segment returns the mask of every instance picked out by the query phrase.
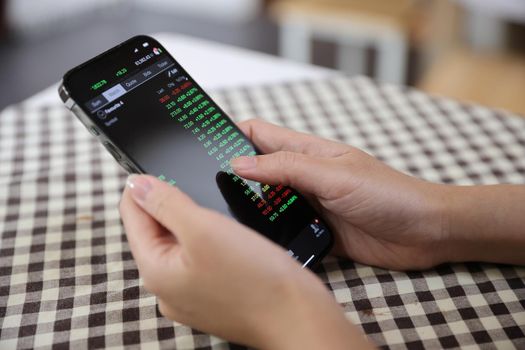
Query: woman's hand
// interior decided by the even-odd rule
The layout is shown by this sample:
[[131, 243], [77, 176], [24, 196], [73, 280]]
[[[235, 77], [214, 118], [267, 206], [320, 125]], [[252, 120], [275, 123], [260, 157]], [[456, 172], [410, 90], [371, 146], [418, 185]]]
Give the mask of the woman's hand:
[[265, 155], [250, 157], [240, 157], [231, 162], [235, 172], [242, 177], [270, 184], [281, 183], [295, 188], [305, 195], [329, 223], [336, 235], [335, 252], [362, 263], [399, 270], [422, 269], [446, 262], [479, 261], [519, 264], [525, 264], [525, 214], [525, 185], [457, 186], [428, 183], [395, 170], [366, 153], [348, 145], [293, 131], [257, 120], [250, 120], [239, 125]]
[[[200, 207], [178, 189], [149, 176], [131, 176], [123, 195], [120, 208], [130, 246], [146, 288], [158, 296], [160, 311], [169, 318], [226, 339], [259, 348], [284, 349], [346, 349], [351, 345], [360, 349], [370, 348], [369, 344], [345, 318], [341, 309], [317, 278], [288, 256], [283, 249], [250, 229], [213, 211]], [[478, 186], [462, 187], [431, 184], [398, 172], [358, 149], [343, 144], [296, 132], [258, 121], [248, 121], [239, 126], [266, 155], [236, 158], [231, 164], [240, 176], [270, 184], [282, 183], [294, 187], [306, 195], [321, 212], [336, 234], [336, 252], [363, 263], [396, 269], [416, 269], [429, 267], [445, 261], [479, 260], [525, 264], [523, 252], [525, 245], [523, 205], [525, 201], [525, 186]]]
[[347, 256], [362, 263], [400, 270], [428, 268], [446, 260], [448, 248], [443, 243], [447, 241], [447, 218], [443, 216], [443, 186], [425, 182], [397, 171], [364, 152], [344, 144], [297, 132], [257, 120], [250, 120], [239, 124], [243, 131], [265, 155], [250, 157], [240, 157], [232, 161], [233, 170], [242, 177], [270, 184], [281, 183], [295, 188], [306, 196], [328, 222], [336, 235], [335, 253], [339, 255]]
[[346, 320], [340, 307], [315, 275], [288, 256], [283, 249], [252, 230], [216, 212], [199, 206], [180, 190], [150, 176], [135, 176], [130, 177], [122, 198], [120, 209], [131, 250], [146, 288], [157, 296], [161, 313], [171, 319], [226, 339], [259, 348], [284, 349], [347, 349], [349, 344], [355, 344], [357, 348], [370, 348], [364, 337]]

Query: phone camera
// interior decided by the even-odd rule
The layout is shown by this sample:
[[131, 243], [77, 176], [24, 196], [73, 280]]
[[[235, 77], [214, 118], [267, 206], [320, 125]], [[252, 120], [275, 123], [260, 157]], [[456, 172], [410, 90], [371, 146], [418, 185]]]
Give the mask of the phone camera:
[[106, 119], [107, 116], [105, 112], [106, 111], [100, 110], [98, 111], [97, 112], [97, 117], [102, 120]]

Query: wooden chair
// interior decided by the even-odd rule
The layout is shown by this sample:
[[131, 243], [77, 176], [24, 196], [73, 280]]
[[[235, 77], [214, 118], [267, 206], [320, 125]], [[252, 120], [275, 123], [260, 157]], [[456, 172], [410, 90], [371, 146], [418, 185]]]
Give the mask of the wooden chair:
[[[365, 63], [364, 54], [367, 48], [372, 47], [376, 50], [376, 75], [379, 80], [397, 83], [406, 83], [407, 52], [412, 15], [416, 5], [417, 0], [277, 0], [270, 4], [270, 12], [280, 25], [280, 52], [282, 56], [304, 62], [311, 62], [311, 47], [312, 39], [316, 38], [335, 42], [338, 46], [337, 68], [351, 73], [364, 72]], [[356, 47], [360, 50], [360, 55], [355, 54]]]

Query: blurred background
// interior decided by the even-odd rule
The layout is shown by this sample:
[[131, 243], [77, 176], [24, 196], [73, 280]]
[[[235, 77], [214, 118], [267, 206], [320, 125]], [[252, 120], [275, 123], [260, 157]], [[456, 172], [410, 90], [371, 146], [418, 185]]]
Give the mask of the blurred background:
[[66, 70], [121, 41], [140, 33], [173, 32], [280, 56], [293, 60], [327, 67], [354, 75], [366, 75], [382, 81], [413, 86], [431, 93], [505, 109], [525, 115], [525, 0], [195, 0], [190, 1], [150, 0], [67, 0], [0, 0], [0, 76], [3, 82], [0, 94], [0, 110], [9, 105], [21, 101], [58, 81]]

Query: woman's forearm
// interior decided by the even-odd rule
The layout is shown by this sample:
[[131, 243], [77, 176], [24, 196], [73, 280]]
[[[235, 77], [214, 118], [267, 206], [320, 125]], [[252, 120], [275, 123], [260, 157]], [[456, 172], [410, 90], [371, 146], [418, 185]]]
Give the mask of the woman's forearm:
[[464, 261], [479, 261], [525, 265], [525, 185], [486, 185], [484, 186], [447, 186], [445, 198], [447, 216], [445, 222], [448, 241], [449, 261], [455, 262]]

